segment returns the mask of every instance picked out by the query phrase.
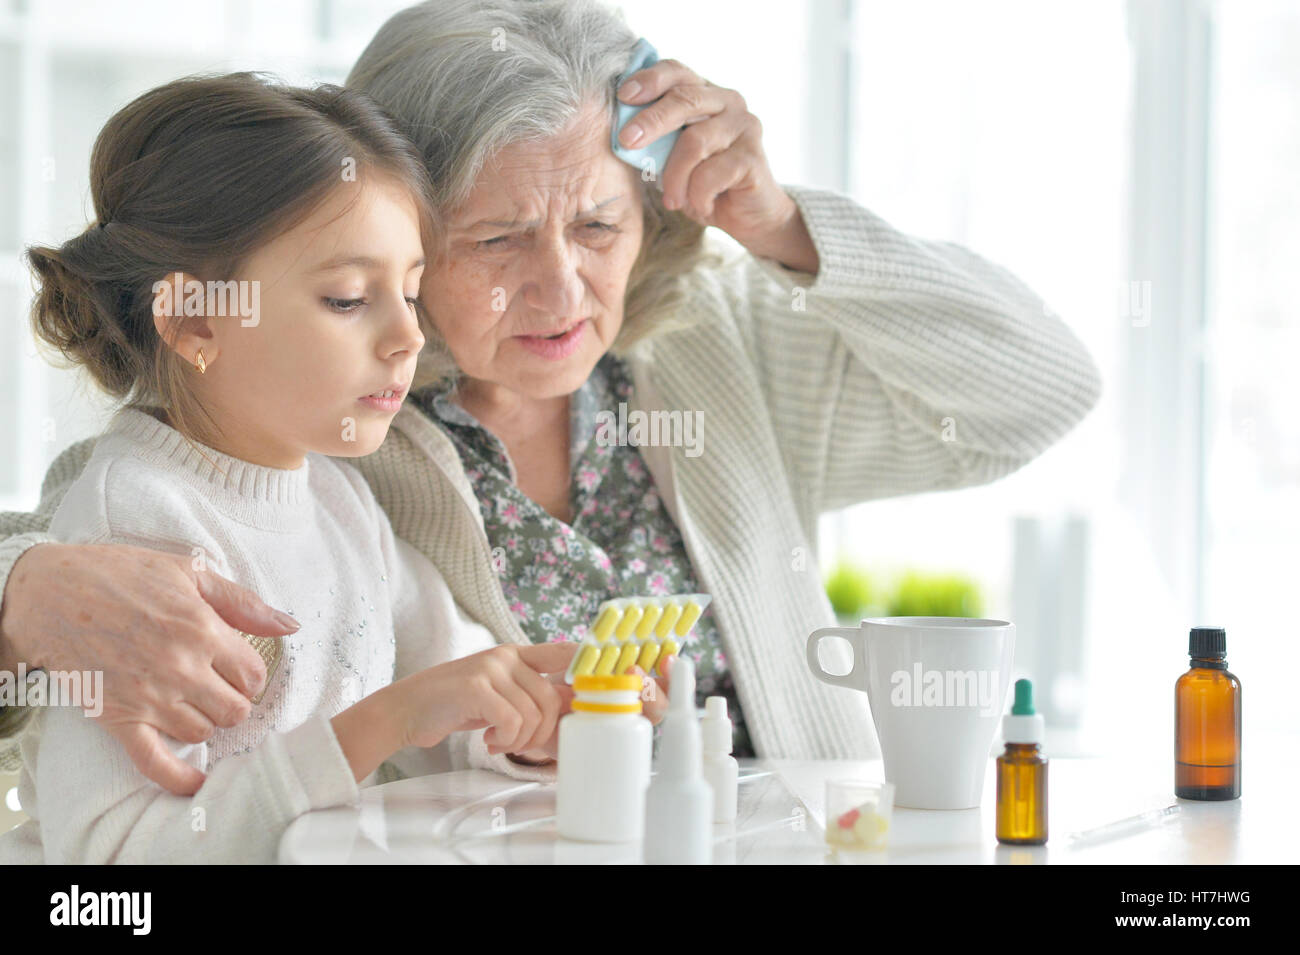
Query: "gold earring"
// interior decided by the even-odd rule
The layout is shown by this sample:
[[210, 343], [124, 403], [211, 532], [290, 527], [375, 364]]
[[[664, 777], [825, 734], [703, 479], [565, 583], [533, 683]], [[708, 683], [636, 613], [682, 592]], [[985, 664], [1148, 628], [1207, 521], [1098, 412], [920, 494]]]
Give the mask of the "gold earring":
[[195, 362], [195, 366], [199, 370], [201, 374], [205, 374], [206, 370], [206, 362], [200, 349], [198, 352]]

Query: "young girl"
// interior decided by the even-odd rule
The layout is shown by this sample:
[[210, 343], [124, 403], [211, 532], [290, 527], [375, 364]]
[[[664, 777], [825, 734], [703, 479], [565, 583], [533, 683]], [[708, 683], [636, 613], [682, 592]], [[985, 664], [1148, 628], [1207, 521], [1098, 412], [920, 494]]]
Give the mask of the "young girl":
[[358, 471], [332, 458], [365, 455], [378, 448], [410, 385], [424, 340], [415, 306], [423, 265], [422, 239], [431, 225], [424, 165], [383, 114], [358, 93], [326, 85], [308, 91], [275, 85], [251, 73], [176, 81], [140, 96], [110, 120], [93, 148], [91, 185], [98, 223], [60, 247], [28, 250], [40, 286], [32, 317], [37, 335], [86, 368], [103, 389], [125, 401], [52, 520], [51, 534], [70, 543], [127, 543], [190, 555], [197, 569], [212, 569], [293, 613], [301, 626], [271, 656], [266, 687], [243, 725], [167, 745], [207, 777], [193, 798], [169, 795], [138, 772], [119, 743], [76, 707], [44, 708], [24, 738], [20, 801], [32, 820], [0, 839], [0, 860], [62, 862], [271, 862], [285, 826], [305, 811], [354, 802], [381, 763], [400, 750], [455, 743], [442, 765], [478, 765], [536, 777], [501, 754], [536, 763], [552, 756], [562, 691], [545, 676], [566, 668], [572, 646], [496, 647], [488, 631], [462, 618], [441, 576], [423, 556], [397, 538]]

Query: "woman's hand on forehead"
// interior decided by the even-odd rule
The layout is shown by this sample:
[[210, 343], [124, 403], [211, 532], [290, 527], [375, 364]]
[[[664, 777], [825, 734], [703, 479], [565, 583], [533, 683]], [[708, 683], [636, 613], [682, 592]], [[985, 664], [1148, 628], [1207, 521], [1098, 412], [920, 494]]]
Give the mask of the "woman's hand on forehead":
[[756, 254], [774, 258], [789, 266], [815, 273], [818, 259], [796, 204], [774, 179], [762, 146], [762, 125], [738, 92], [711, 84], [677, 61], [668, 58], [630, 75], [617, 92], [621, 101], [633, 105], [650, 104], [624, 126], [618, 140], [626, 148], [641, 148], [673, 130], [682, 129], [662, 173], [664, 207], [680, 211], [701, 224], [721, 228]]

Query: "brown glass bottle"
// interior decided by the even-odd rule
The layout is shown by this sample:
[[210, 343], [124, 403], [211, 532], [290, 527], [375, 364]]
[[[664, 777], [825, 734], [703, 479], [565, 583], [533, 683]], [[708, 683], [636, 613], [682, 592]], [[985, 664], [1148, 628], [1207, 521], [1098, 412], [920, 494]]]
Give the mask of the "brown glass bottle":
[[1004, 753], [996, 759], [996, 836], [999, 842], [1016, 845], [1040, 845], [1048, 840], [1048, 760], [1041, 755], [1040, 745], [1044, 732], [1042, 716], [1036, 713], [1033, 704], [1031, 680], [1021, 679], [1016, 682], [1014, 704], [1010, 714], [1003, 718]]
[[1201, 800], [1229, 800], [1241, 796], [1241, 683], [1226, 667], [1226, 631], [1216, 628], [1192, 628], [1189, 643], [1190, 669], [1177, 680], [1175, 688], [1175, 793], [1177, 797]]
[[1048, 837], [1048, 761], [1042, 756], [1038, 743], [1007, 743], [1004, 754], [997, 758], [997, 814], [996, 835], [1001, 843], [1038, 845], [1045, 843]]

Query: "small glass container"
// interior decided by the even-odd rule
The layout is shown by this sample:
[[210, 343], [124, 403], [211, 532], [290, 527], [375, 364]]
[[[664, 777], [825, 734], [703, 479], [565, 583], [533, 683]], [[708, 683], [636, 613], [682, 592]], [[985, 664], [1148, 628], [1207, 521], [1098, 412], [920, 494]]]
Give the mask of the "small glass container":
[[826, 780], [826, 818], [825, 835], [827, 844], [837, 850], [852, 851], [874, 851], [887, 849], [894, 801], [894, 784], [853, 780]]

